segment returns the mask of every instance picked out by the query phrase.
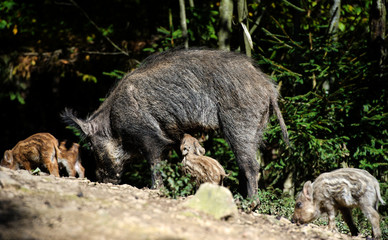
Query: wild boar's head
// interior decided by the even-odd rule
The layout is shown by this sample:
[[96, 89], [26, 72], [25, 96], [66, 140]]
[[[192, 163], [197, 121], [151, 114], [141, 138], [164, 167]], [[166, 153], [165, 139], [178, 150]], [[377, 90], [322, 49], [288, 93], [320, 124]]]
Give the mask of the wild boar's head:
[[120, 182], [123, 168], [123, 159], [126, 159], [130, 157], [129, 153], [124, 152], [117, 140], [111, 137], [111, 132], [108, 125], [104, 122], [104, 118], [100, 119], [94, 116], [90, 117], [86, 120], [82, 120], [76, 117], [72, 110], [66, 109], [61, 116], [66, 124], [76, 128], [80, 131], [82, 135], [81, 137], [89, 142], [89, 145], [97, 160], [96, 163], [96, 175], [99, 181], [103, 182], [118, 183]]
[[298, 224], [302, 224], [311, 222], [318, 218], [317, 209], [315, 205], [314, 204], [313, 193], [313, 189], [311, 181], [307, 181], [304, 185], [303, 189], [298, 195], [296, 201], [294, 213], [293, 217], [293, 221]]

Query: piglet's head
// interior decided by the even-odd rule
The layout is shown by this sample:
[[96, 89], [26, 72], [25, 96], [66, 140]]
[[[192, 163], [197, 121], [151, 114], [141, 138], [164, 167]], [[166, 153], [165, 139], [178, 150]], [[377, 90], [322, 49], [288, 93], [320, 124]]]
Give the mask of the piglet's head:
[[1, 160], [0, 165], [1, 166], [16, 170], [17, 168], [17, 164], [15, 164], [15, 162], [13, 158], [13, 155], [11, 150], [6, 150], [4, 153], [3, 159]]
[[317, 208], [314, 203], [313, 198], [313, 190], [311, 181], [307, 181], [304, 185], [302, 192], [299, 193], [297, 197], [293, 216], [293, 222], [300, 224], [308, 223], [314, 221], [318, 216], [317, 212]]
[[199, 156], [205, 154], [205, 149], [202, 147], [197, 139], [188, 134], [184, 134], [184, 136], [181, 142], [180, 150], [181, 150], [183, 156], [185, 156], [189, 154], [194, 154]]

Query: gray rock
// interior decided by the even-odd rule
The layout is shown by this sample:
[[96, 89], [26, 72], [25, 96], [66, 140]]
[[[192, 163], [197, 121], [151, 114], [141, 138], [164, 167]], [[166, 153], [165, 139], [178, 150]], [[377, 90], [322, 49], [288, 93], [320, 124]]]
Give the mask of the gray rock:
[[20, 188], [21, 186], [21, 184], [15, 180], [5, 173], [1, 171], [0, 172], [0, 187], [3, 188], [11, 188], [9, 187]]
[[203, 212], [216, 218], [217, 219], [225, 219], [232, 216], [237, 215], [238, 211], [231, 192], [227, 188], [213, 184], [209, 183], [205, 183], [200, 186], [198, 190], [194, 196], [183, 203], [184, 206]]

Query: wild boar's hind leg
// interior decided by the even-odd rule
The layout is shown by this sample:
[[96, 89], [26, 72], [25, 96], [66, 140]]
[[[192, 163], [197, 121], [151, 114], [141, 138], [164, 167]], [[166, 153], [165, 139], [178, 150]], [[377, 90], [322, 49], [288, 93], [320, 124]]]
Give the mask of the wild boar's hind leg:
[[[241, 186], [241, 192], [249, 197], [252, 197], [257, 194], [258, 186], [258, 176], [260, 167], [256, 159], [256, 151], [258, 147], [259, 139], [255, 132], [257, 131], [256, 127], [252, 129], [249, 128], [233, 127], [233, 125], [227, 125], [223, 124], [224, 132], [225, 136], [230, 144], [237, 161], [239, 168], [240, 172]], [[244, 185], [247, 187], [244, 189]]]
[[380, 218], [378, 213], [373, 207], [369, 206], [360, 206], [361, 209], [364, 214], [370, 222], [372, 226], [372, 230], [373, 236], [375, 239], [381, 239], [380, 221]]
[[54, 152], [51, 157], [50, 160], [51, 169], [50, 174], [52, 174], [57, 177], [61, 176], [59, 174], [59, 170], [57, 158], [57, 153], [56, 155], [57, 148], [54, 147]]
[[357, 236], [358, 234], [358, 230], [353, 221], [352, 214], [352, 210], [348, 208], [342, 208], [338, 210], [342, 211], [341, 212], [342, 216], [344, 220], [348, 226], [351, 232], [352, 236]]
[[44, 163], [46, 168], [48, 169], [49, 173], [57, 177], [59, 177], [59, 171], [58, 164], [56, 156], [56, 152], [55, 147], [53, 147], [53, 151], [50, 153], [46, 153], [42, 154], [42, 158], [43, 162]]

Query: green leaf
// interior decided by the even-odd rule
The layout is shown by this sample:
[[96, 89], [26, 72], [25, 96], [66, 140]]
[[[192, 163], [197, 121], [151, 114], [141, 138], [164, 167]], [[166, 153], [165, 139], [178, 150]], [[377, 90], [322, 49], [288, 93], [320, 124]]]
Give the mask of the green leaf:
[[338, 26], [340, 31], [344, 32], [346, 27], [345, 28], [345, 24], [341, 22], [339, 22], [339, 26]]

